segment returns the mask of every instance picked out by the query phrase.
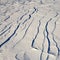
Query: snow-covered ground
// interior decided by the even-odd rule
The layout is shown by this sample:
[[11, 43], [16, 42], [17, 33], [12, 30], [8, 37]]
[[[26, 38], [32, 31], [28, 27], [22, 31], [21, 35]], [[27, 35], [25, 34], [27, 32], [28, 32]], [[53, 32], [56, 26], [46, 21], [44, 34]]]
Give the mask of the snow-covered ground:
[[60, 1], [58, 0], [0, 0], [0, 60], [60, 60]]

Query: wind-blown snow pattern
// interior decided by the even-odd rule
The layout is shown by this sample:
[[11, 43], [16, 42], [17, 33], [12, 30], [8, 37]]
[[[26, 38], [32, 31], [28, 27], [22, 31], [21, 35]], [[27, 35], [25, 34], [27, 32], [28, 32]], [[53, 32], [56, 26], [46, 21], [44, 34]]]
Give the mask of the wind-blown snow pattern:
[[58, 0], [0, 0], [0, 60], [60, 60], [60, 5], [59, 7], [60, 1]]

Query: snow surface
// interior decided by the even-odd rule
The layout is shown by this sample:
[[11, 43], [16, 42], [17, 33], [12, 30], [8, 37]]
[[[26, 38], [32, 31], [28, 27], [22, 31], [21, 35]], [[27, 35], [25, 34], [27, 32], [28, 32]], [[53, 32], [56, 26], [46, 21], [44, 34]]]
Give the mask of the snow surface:
[[60, 60], [60, 1], [58, 0], [0, 0], [0, 60]]

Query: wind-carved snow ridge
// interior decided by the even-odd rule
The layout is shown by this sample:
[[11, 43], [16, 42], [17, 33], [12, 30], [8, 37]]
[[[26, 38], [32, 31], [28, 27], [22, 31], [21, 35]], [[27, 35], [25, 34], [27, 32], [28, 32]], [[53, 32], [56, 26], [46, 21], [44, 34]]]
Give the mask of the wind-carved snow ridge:
[[9, 15], [4, 21], [8, 20], [10, 17]]
[[6, 38], [8, 39], [6, 40], [1, 44], [0, 43], [0, 47], [1, 47], [11, 39], [12, 37], [16, 32], [20, 25], [19, 23], [18, 25], [10, 37]]
[[[55, 42], [58, 52], [58, 56], [59, 56], [60, 50], [60, 48], [59, 48], [57, 43], [54, 38], [54, 34], [52, 32], [54, 42]], [[55, 23], [55, 29], [56, 27], [56, 21]], [[54, 32], [54, 31], [53, 30], [53, 32]]]
[[1, 52], [0, 56], [0, 60], [60, 60], [60, 40], [59, 36], [60, 32], [60, 14], [57, 10], [54, 5], [56, 5], [56, 1], [54, 0], [55, 1], [51, 0], [50, 2], [50, 0], [46, 1], [48, 0], [32, 0], [34, 1], [30, 0], [29, 1], [27, 0], [21, 1], [21, 2], [20, 4], [20, 0], [16, 0], [10, 1], [6, 0], [6, 2], [2, 2], [4, 1], [2, 0], [0, 6], [0, 54]]
[[39, 49], [35, 47], [34, 48], [34, 43], [38, 35], [39, 31], [39, 29], [41, 22], [39, 20], [39, 24], [37, 28], [37, 32], [35, 36], [32, 41], [32, 45], [31, 43], [32, 48]]
[[58, 20], [54, 21], [54, 28], [52, 32], [52, 38], [56, 45], [58, 52], [58, 56], [59, 54], [59, 52], [60, 50], [56, 41], [55, 40], [54, 36], [54, 32], [56, 28], [56, 21]]
[[49, 59], [49, 54], [46, 59], [47, 60]]
[[40, 56], [40, 60], [42, 60], [42, 56], [44, 51], [44, 47], [45, 39], [45, 32], [44, 34], [45, 31], [46, 30], [43, 31], [44, 37], [42, 45], [42, 51]]
[[50, 40], [48, 36], [49, 32], [48, 34], [48, 28], [47, 30], [48, 23], [51, 19], [46, 23], [46, 28], [45, 26], [46, 30], [47, 36], [46, 35], [48, 42], [48, 49], [47, 53], [49, 53], [50, 49]]
[[54, 37], [54, 32], [56, 28], [56, 20], [54, 23], [54, 28], [52, 32], [53, 40], [55, 42], [58, 52], [57, 56], [58, 55], [59, 57], [60, 49], [60, 48], [59, 48], [57, 43]]
[[5, 32], [11, 28], [11, 26], [9, 27], [4, 31], [1, 33], [0, 32], [0, 36], [4, 34]]

